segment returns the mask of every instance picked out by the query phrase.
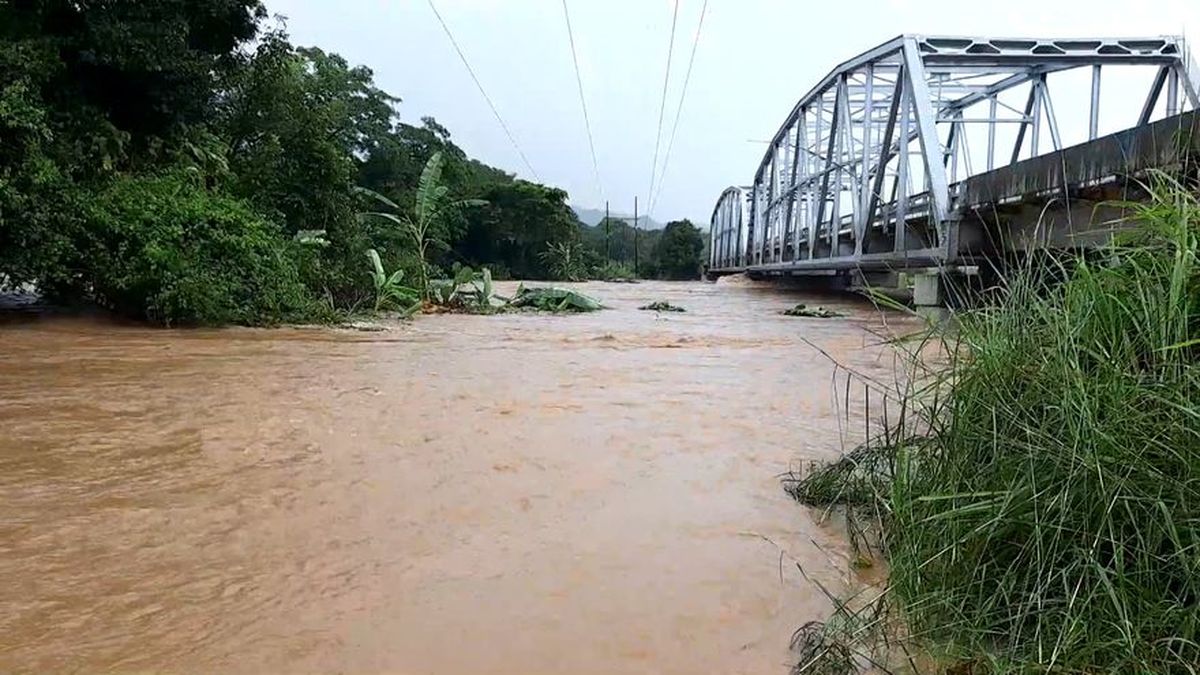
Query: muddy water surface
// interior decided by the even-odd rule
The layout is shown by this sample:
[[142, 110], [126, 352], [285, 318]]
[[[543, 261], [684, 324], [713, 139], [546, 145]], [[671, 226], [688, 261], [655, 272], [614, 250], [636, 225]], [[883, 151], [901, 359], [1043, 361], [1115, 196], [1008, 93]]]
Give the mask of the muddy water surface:
[[[94, 319], [40, 317], [0, 325], [0, 671], [64, 671], [514, 673], [785, 673], [791, 630], [829, 612], [824, 596], [800, 579], [792, 558], [829, 585], [845, 581], [842, 533], [786, 498], [776, 476], [805, 458], [834, 457], [844, 443], [830, 364], [805, 339], [854, 367], [886, 377], [893, 365], [874, 332], [884, 328], [880, 316], [865, 305], [817, 299], [850, 312], [850, 318], [824, 321], [781, 317], [775, 313], [805, 297], [745, 284], [584, 285], [612, 309], [587, 316], [428, 316], [379, 334], [317, 329], [167, 331], [117, 325]], [[657, 298], [688, 307], [687, 314], [658, 315], [635, 308]]]

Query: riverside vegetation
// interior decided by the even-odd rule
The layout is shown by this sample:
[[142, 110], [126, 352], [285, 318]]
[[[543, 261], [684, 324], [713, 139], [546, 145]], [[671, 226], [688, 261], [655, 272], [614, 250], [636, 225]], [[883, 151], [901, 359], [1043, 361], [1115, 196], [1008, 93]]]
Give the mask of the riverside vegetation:
[[[803, 652], [796, 672], [843, 672], [878, 658], [883, 638], [914, 646], [953, 672], [1193, 673], [1200, 660], [1200, 266], [1200, 207], [1194, 191], [1161, 176], [1152, 186], [1152, 202], [1128, 206], [1140, 227], [1093, 256], [1063, 258], [1046, 270], [1026, 269], [1011, 277], [992, 304], [957, 315], [956, 326], [900, 342], [911, 368], [901, 388], [875, 392], [895, 404], [882, 436], [838, 462], [786, 481], [788, 490], [803, 503], [843, 508], [858, 551], [875, 544], [887, 559], [891, 580], [873, 601], [839, 602], [835, 620], [798, 631], [796, 645]], [[931, 346], [944, 360], [926, 367]]]
[[[662, 232], [635, 232], [622, 220], [585, 227], [567, 204], [567, 192], [521, 179], [468, 157], [435, 118], [401, 121], [400, 99], [376, 87], [371, 71], [317, 48], [295, 46], [272, 24], [260, 0], [78, 3], [58, 0], [0, 3], [0, 290], [34, 288], [50, 302], [97, 304], [124, 316], [164, 325], [268, 324], [329, 319], [379, 306], [378, 271], [385, 270], [385, 305], [400, 304], [406, 288], [429, 300], [430, 279], [452, 276], [456, 267], [488, 268], [496, 278], [553, 279], [631, 277], [695, 278], [699, 274], [703, 235], [688, 221], [673, 222]], [[435, 155], [442, 201], [462, 208], [447, 208], [435, 217], [421, 211], [421, 177]]]

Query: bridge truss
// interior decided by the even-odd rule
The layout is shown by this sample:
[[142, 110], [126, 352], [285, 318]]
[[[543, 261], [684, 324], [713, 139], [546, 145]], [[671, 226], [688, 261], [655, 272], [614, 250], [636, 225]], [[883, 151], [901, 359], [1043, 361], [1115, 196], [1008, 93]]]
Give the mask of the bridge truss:
[[[797, 103], [771, 141], [749, 188], [728, 188], [719, 199], [711, 219], [711, 271], [821, 271], [879, 266], [934, 266], [953, 259], [958, 250], [955, 205], [957, 187], [968, 177], [1007, 169], [1020, 161], [1063, 149], [1068, 131], [1090, 142], [1102, 129], [1129, 129], [1200, 107], [1200, 75], [1181, 38], [1091, 39], [1002, 39], [905, 35], [889, 41], [836, 67]], [[1111, 76], [1117, 86], [1101, 89]], [[1059, 75], [1074, 72], [1073, 81]], [[1140, 90], [1130, 91], [1135, 78]]]

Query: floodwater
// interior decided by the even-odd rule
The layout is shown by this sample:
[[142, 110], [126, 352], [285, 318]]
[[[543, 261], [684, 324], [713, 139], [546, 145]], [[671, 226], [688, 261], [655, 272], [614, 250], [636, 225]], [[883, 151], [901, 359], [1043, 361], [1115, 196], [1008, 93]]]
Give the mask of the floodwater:
[[[878, 342], [886, 320], [869, 306], [843, 298], [814, 300], [850, 312], [846, 319], [814, 320], [776, 315], [805, 297], [744, 282], [582, 285], [612, 309], [588, 315], [427, 316], [376, 334], [327, 329], [173, 331], [120, 325], [93, 318], [33, 316], [0, 325], [0, 672], [64, 671], [502, 673], [785, 673], [792, 630], [830, 612], [828, 600], [795, 566], [834, 590], [850, 582], [843, 532], [787, 498], [777, 476], [806, 460], [834, 457], [862, 431], [844, 407], [841, 375], [817, 349], [869, 375], [890, 377], [894, 363]], [[642, 312], [635, 307], [659, 298], [687, 307], [685, 315]]]

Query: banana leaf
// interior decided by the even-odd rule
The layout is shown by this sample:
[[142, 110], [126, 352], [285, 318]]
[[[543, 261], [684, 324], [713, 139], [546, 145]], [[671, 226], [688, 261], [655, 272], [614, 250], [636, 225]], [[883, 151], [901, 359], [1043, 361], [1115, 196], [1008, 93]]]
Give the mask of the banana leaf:
[[520, 285], [512, 299], [508, 303], [510, 307], [519, 308], [532, 308], [543, 311], [560, 312], [570, 311], [577, 312], [585, 312], [594, 311], [604, 308], [598, 301], [586, 295], [572, 290], [552, 287], [538, 288], [527, 288]]

